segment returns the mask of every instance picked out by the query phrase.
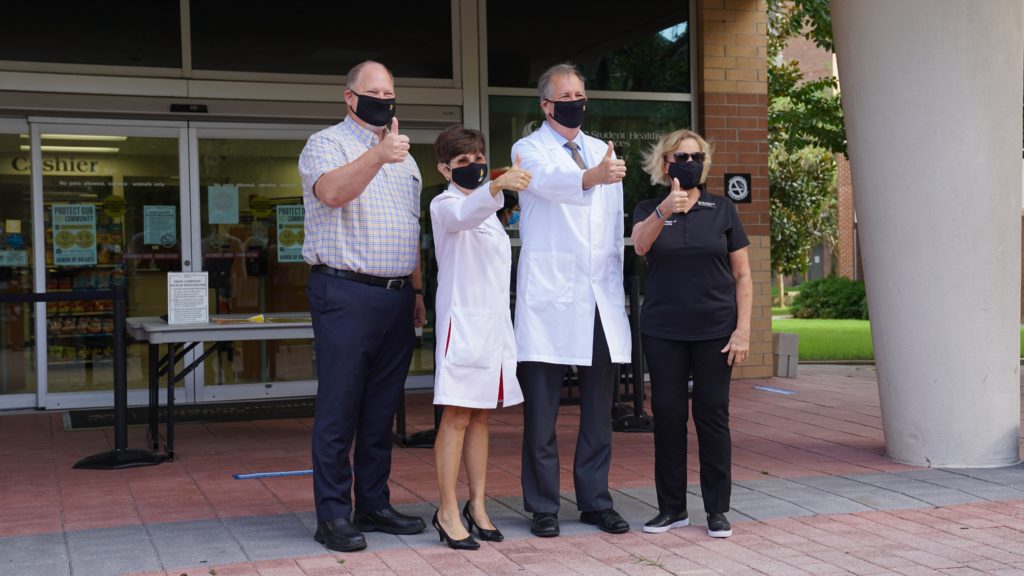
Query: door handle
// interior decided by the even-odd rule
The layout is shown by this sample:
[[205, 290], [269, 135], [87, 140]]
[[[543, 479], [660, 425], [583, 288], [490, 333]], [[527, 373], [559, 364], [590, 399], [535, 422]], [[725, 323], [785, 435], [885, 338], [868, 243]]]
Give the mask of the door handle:
[[189, 260], [184, 260], [182, 264], [183, 264], [183, 267], [190, 267], [191, 265], [191, 261]]

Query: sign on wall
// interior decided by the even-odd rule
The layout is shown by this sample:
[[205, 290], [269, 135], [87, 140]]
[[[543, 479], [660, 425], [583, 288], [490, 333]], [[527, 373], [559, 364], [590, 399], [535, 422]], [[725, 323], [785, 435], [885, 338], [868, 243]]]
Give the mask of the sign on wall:
[[735, 203], [748, 203], [752, 202], [751, 174], [747, 173], [727, 173], [724, 175], [725, 183], [724, 188], [727, 196]]
[[167, 248], [177, 245], [176, 230], [176, 206], [160, 205], [145, 205], [144, 210], [144, 241], [145, 245], [159, 246]]
[[303, 262], [302, 249], [304, 238], [304, 207], [300, 205], [278, 205], [277, 210], [277, 253], [279, 262]]
[[96, 206], [91, 204], [53, 204], [52, 209], [52, 234], [54, 265], [59, 266], [95, 266], [97, 262], [96, 237]]
[[238, 224], [239, 220], [239, 208], [238, 187], [234, 185], [213, 185], [208, 187], [208, 220], [210, 224]]

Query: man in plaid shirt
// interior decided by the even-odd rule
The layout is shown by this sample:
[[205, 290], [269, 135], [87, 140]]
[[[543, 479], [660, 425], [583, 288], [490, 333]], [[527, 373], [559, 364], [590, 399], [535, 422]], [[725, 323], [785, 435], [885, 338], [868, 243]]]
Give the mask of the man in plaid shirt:
[[[393, 77], [383, 65], [368, 60], [350, 69], [344, 97], [348, 112], [344, 121], [311, 136], [299, 158], [305, 213], [304, 259], [312, 266], [307, 288], [316, 344], [318, 385], [312, 446], [315, 500], [318, 524], [315, 539], [331, 550], [352, 551], [367, 547], [362, 531], [382, 531], [394, 534], [415, 534], [426, 528], [422, 518], [401, 514], [390, 505], [387, 482], [390, 474], [393, 418], [402, 396], [414, 346], [414, 328], [425, 323], [419, 255], [421, 173], [409, 153], [409, 138], [399, 133]], [[349, 453], [354, 442], [355, 509], [352, 504], [353, 470]]]

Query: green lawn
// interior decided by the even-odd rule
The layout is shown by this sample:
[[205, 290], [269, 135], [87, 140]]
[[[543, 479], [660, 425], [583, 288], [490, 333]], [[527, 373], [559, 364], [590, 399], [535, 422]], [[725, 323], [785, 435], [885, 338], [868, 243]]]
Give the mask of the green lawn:
[[799, 360], [873, 360], [873, 351], [870, 332], [870, 322], [865, 320], [852, 320], [785, 319], [772, 321], [772, 331], [799, 334]]
[[[799, 333], [799, 359], [812, 361], [845, 360], [873, 360], [873, 351], [870, 332], [870, 322], [865, 320], [782, 319], [772, 321], [772, 332]], [[1024, 357], [1024, 329], [1022, 329], [1022, 339], [1021, 357]]]

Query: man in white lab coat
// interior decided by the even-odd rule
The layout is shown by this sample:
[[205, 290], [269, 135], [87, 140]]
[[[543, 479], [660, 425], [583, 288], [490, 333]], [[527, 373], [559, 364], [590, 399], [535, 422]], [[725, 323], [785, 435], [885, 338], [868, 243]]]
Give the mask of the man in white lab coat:
[[518, 377], [525, 397], [522, 481], [525, 509], [533, 514], [531, 532], [540, 537], [558, 536], [559, 468], [555, 427], [566, 365], [576, 365], [580, 384], [580, 424], [574, 460], [574, 484], [581, 520], [611, 534], [629, 531], [629, 525], [614, 509], [607, 482], [611, 455], [611, 410], [615, 373], [613, 364], [630, 361], [631, 343], [624, 303], [623, 272], [623, 181], [626, 165], [614, 155], [613, 144], [585, 135], [580, 129], [588, 108], [583, 78], [573, 65], [561, 64], [546, 71], [539, 80], [540, 105], [546, 118], [540, 129], [513, 145], [512, 158], [521, 157], [521, 167], [534, 175], [528, 187], [520, 193], [522, 249], [518, 269], [515, 324], [519, 362]]

